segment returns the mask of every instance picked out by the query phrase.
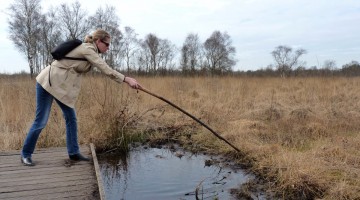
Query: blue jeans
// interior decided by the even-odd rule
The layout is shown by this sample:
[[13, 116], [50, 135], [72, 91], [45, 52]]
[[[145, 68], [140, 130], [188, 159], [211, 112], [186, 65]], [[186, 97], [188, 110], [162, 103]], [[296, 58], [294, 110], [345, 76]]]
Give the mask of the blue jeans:
[[79, 154], [79, 148], [77, 134], [77, 121], [75, 109], [68, 106], [62, 103], [54, 97], [44, 89], [42, 87], [39, 83], [36, 83], [36, 116], [34, 121], [25, 139], [23, 148], [21, 154], [24, 157], [30, 157], [33, 153], [39, 136], [42, 130], [46, 125], [48, 121], [49, 116], [51, 109], [52, 103], [54, 99], [60, 107], [63, 113], [64, 118], [66, 123], [66, 143], [69, 156], [70, 155]]

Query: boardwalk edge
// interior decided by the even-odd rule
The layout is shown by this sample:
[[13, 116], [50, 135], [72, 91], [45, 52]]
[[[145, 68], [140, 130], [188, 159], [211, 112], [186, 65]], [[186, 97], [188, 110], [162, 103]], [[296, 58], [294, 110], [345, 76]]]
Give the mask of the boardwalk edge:
[[90, 143], [90, 146], [93, 159], [94, 166], [97, 180], [98, 184], [99, 191], [100, 197], [101, 200], [106, 200], [105, 195], [105, 193], [103, 185], [103, 181], [101, 176], [100, 169], [96, 154], [94, 145], [92, 144], [94, 143]]

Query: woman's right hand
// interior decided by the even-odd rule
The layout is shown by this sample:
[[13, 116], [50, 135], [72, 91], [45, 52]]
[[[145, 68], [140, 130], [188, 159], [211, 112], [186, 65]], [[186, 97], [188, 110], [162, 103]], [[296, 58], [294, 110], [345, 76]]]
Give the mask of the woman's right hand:
[[124, 79], [124, 83], [125, 81], [131, 88], [136, 89], [142, 88], [141, 87], [141, 86], [136, 80], [136, 79], [129, 77], [125, 77]]

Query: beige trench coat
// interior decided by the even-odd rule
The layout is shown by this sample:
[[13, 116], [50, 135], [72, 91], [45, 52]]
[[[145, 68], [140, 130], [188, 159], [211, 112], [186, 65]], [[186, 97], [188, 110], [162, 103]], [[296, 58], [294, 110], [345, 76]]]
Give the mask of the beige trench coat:
[[119, 83], [123, 82], [125, 77], [124, 75], [110, 68], [103, 59], [99, 56], [97, 46], [93, 43], [84, 43], [79, 46], [66, 55], [67, 57], [84, 58], [88, 61], [83, 61], [63, 59], [59, 61], [55, 60], [50, 65], [43, 69], [40, 73], [36, 78], [37, 82], [48, 92], [61, 102], [70, 107], [74, 108], [77, 99], [80, 91], [82, 75], [87, 72], [91, 71], [91, 65], [97, 68], [103, 73], [112, 79]]

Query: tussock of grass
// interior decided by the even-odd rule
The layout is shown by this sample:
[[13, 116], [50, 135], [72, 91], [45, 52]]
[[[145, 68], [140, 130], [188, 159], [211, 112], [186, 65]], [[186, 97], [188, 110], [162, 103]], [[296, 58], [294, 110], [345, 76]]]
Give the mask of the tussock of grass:
[[[200, 119], [238, 147], [243, 152], [238, 155], [229, 147], [191, 119], [165, 103], [144, 93], [133, 90], [124, 85], [120, 86], [116, 83], [103, 77], [90, 75], [84, 79], [81, 94], [77, 103], [79, 138], [80, 143], [94, 142], [100, 149], [110, 149], [121, 146], [125, 148], [132, 142], [152, 139], [154, 144], [170, 141], [180, 142], [192, 151], [205, 151], [230, 155], [242, 162], [246, 161], [252, 171], [262, 177], [267, 187], [284, 199], [360, 199], [360, 135], [360, 78], [291, 78], [287, 79], [273, 78], [234, 78], [230, 77], [196, 78], [162, 77], [149, 78], [137, 77], [144, 87], [155, 93], [168, 99]], [[35, 107], [35, 81], [23, 77], [0, 78], [0, 150], [19, 149], [33, 120]], [[65, 146], [65, 126], [60, 108], [54, 105], [49, 121], [38, 142], [38, 147]]]

